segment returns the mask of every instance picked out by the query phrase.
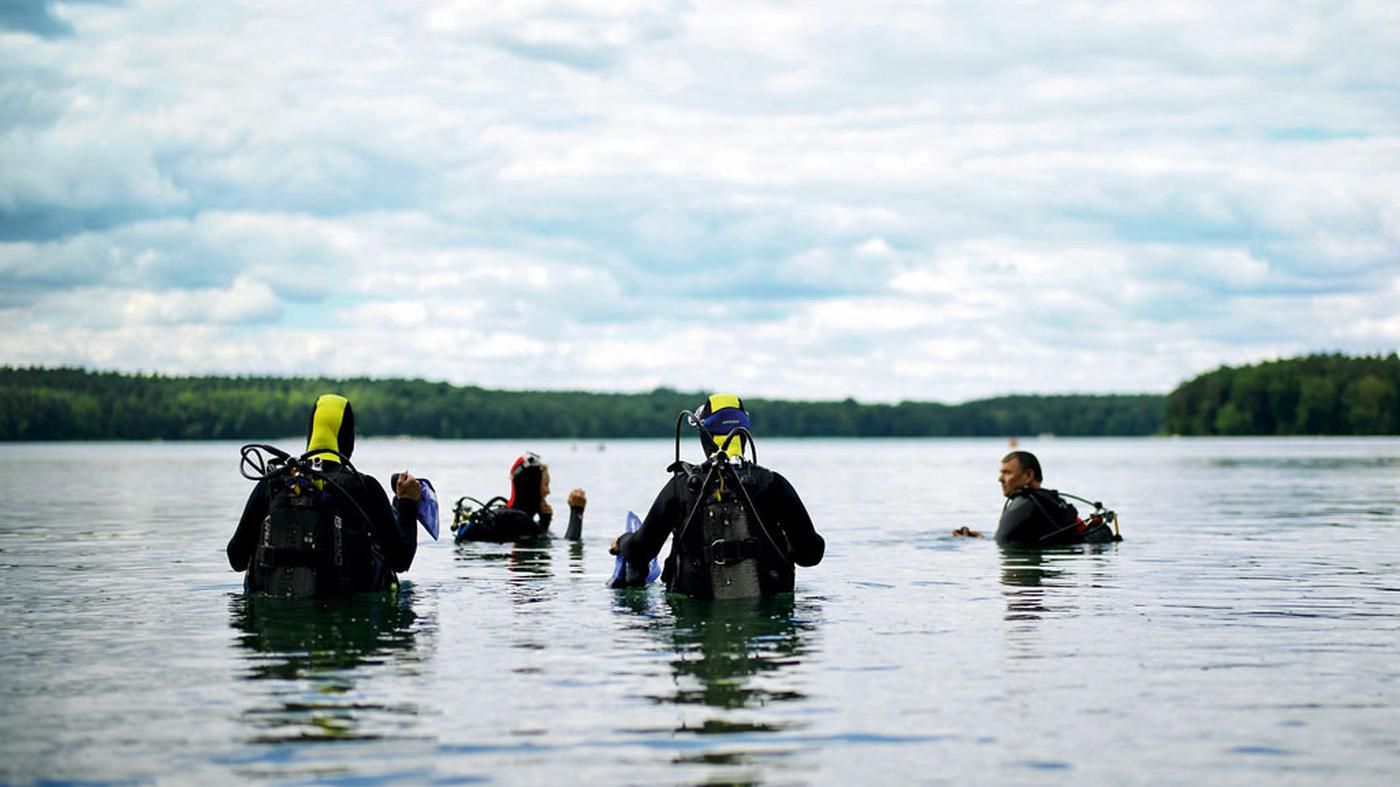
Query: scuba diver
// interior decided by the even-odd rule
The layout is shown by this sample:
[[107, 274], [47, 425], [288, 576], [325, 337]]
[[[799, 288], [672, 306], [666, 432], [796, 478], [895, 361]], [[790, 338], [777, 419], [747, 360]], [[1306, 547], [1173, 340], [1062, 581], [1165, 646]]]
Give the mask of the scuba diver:
[[296, 458], [268, 445], [250, 444], [242, 448], [242, 473], [256, 483], [226, 552], [233, 570], [246, 571], [245, 590], [280, 597], [341, 597], [357, 592], [397, 589], [397, 572], [407, 571], [415, 556], [418, 503], [424, 488], [407, 470], [396, 475], [396, 496], [392, 505], [376, 478], [358, 472], [349, 461], [354, 447], [354, 413], [347, 398], [328, 393], [318, 398], [308, 420], [307, 452]]
[[[467, 496], [460, 497], [455, 504], [453, 528], [456, 542], [473, 541], [510, 542], [548, 537], [553, 511], [546, 499], [550, 492], [550, 469], [536, 453], [527, 452], [515, 460], [510, 468], [511, 496], [509, 500], [498, 496], [484, 503]], [[576, 487], [567, 497], [571, 518], [564, 538], [573, 541], [580, 541], [586, 498], [584, 490]]]
[[[625, 569], [609, 583], [613, 588], [646, 585], [649, 564], [673, 533], [672, 548], [661, 575], [668, 590], [704, 599], [762, 598], [794, 590], [795, 565], [814, 566], [821, 562], [825, 547], [797, 493], [783, 476], [757, 464], [748, 415], [739, 397], [728, 393], [709, 396], [696, 413], [682, 412], [676, 422], [676, 461], [667, 468], [673, 475], [655, 499], [640, 528], [617, 537], [609, 551], [624, 558]], [[682, 421], [697, 428], [706, 459], [700, 466], [680, 461], [680, 432]], [[744, 459], [745, 448], [753, 450], [754, 462]]]
[[[1006, 499], [995, 537], [998, 544], [1035, 547], [1085, 543], [1108, 543], [1122, 540], [1117, 531], [1117, 515], [1098, 503], [1054, 490], [1042, 488], [1043, 474], [1039, 461], [1031, 452], [1017, 450], [1003, 457], [998, 479]], [[1076, 509], [1065, 497], [1081, 501], [1095, 507], [1088, 519], [1081, 519]], [[954, 531], [954, 535], [981, 535], [963, 528], [964, 532]]]

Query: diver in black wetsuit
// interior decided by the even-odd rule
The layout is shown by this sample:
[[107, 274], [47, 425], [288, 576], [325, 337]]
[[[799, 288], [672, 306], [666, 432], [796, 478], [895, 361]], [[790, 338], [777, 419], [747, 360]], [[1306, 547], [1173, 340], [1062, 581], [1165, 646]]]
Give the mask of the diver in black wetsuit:
[[675, 536], [661, 576], [668, 590], [699, 598], [750, 598], [792, 592], [796, 565], [815, 566], [822, 560], [825, 547], [795, 489], [781, 474], [742, 459], [749, 438], [747, 413], [737, 395], [719, 394], [709, 397], [696, 415], [682, 413], [699, 427], [707, 459], [700, 467], [678, 461], [671, 466], [672, 477], [659, 493], [638, 531], [617, 537], [610, 551], [625, 558], [626, 571], [614, 581], [614, 587], [645, 585], [649, 562], [658, 554], [668, 536]]
[[337, 597], [356, 592], [389, 590], [397, 586], [396, 572], [407, 571], [416, 553], [416, 514], [422, 486], [407, 470], [398, 474], [395, 500], [392, 506], [378, 480], [355, 470], [348, 460], [354, 446], [354, 414], [346, 398], [328, 393], [317, 400], [308, 422], [307, 453], [299, 459], [285, 456], [276, 469], [261, 476], [249, 497], [235, 533], [226, 547], [231, 568], [246, 572], [245, 590], [286, 597]]
[[[1084, 543], [1101, 543], [1121, 540], [1097, 512], [1088, 522], [1081, 520], [1075, 507], [1054, 490], [1042, 488], [1043, 475], [1039, 460], [1030, 452], [1014, 451], [1003, 457], [999, 477], [1003, 493], [1007, 498], [994, 539], [1001, 544], [1024, 546], [1050, 546]], [[966, 536], [972, 533], [955, 533]]]
[[[549, 537], [553, 511], [546, 499], [550, 492], [549, 468], [536, 453], [527, 452], [515, 460], [510, 470], [511, 498], [501, 508], [497, 497], [473, 511], [462, 504], [471, 498], [459, 499], [454, 524], [456, 542], [470, 541], [509, 542]], [[576, 541], [581, 539], [582, 518], [586, 504], [584, 489], [573, 489], [567, 499], [570, 509], [570, 521], [565, 534], [566, 539]]]

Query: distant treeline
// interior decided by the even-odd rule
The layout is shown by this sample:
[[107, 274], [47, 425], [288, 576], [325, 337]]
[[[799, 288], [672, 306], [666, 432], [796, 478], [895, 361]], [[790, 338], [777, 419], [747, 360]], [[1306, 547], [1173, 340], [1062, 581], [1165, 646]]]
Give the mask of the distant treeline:
[[[614, 438], [670, 436], [679, 410], [697, 408], [704, 395], [664, 389], [638, 394], [492, 390], [416, 380], [173, 377], [64, 369], [15, 368], [0, 368], [0, 440], [241, 439], [275, 438], [304, 433], [308, 411], [320, 393], [335, 392], [348, 396], [354, 407], [360, 435], [406, 435], [445, 438]], [[1007, 436], [1046, 433], [1087, 436], [1138, 436], [1161, 432], [1164, 397], [1156, 395], [1071, 395], [1067, 396], [1013, 396], [949, 405], [935, 403], [859, 404], [853, 400], [813, 402], [746, 399], [756, 433], [768, 436]]]
[[1400, 357], [1393, 353], [1383, 357], [1350, 357], [1339, 355], [1316, 355], [1234, 368], [1226, 366], [1185, 382], [1167, 397], [1165, 431], [1185, 435], [1400, 435]]

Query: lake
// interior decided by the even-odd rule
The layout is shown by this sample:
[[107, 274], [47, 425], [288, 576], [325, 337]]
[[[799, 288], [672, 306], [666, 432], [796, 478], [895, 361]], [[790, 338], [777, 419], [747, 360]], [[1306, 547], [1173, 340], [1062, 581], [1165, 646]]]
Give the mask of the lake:
[[448, 523], [453, 498], [507, 493], [507, 467], [522, 450], [537, 450], [551, 466], [555, 508], [574, 485], [590, 495], [583, 542], [529, 548], [430, 540], [420, 531], [420, 550], [398, 598], [315, 605], [246, 598], [223, 553], [252, 484], [238, 475], [238, 443], [0, 444], [0, 622], [0, 781], [660, 784], [1393, 784], [1400, 776], [1400, 439], [1023, 439], [1045, 464], [1046, 485], [1103, 501], [1121, 515], [1123, 543], [1023, 554], [947, 534], [962, 524], [993, 530], [1002, 501], [995, 477], [1006, 440], [762, 440], [758, 458], [792, 480], [829, 545], [824, 563], [798, 572], [796, 595], [759, 604], [675, 601], [659, 589], [610, 591], [607, 546], [631, 508], [642, 515], [665, 480], [672, 441], [452, 441], [361, 439], [356, 464], [382, 480], [404, 466], [436, 483]]

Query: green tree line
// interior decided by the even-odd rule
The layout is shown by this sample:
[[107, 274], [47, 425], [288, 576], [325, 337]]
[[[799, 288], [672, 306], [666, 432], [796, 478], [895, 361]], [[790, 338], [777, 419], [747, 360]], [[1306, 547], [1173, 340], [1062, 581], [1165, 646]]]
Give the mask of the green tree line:
[[[444, 438], [598, 438], [661, 437], [671, 435], [679, 410], [696, 408], [704, 394], [662, 388], [647, 393], [623, 394], [547, 391], [505, 391], [419, 380], [243, 377], [175, 377], [80, 370], [0, 367], [0, 440], [265, 439], [304, 433], [309, 409], [320, 393], [340, 392], [354, 403], [358, 432], [365, 435], [405, 435]], [[1060, 396], [1010, 396], [951, 405], [928, 402], [862, 404], [855, 401], [746, 400], [757, 433], [768, 436], [845, 436], [849, 437], [1062, 435], [1143, 436], [1161, 431], [1164, 397], [1157, 395], [1068, 395]]]
[[1336, 354], [1311, 356], [1238, 367], [1224, 366], [1183, 383], [1166, 398], [1165, 428], [1168, 433], [1193, 435], [1400, 435], [1400, 358], [1394, 353], [1387, 356], [1350, 357]]

